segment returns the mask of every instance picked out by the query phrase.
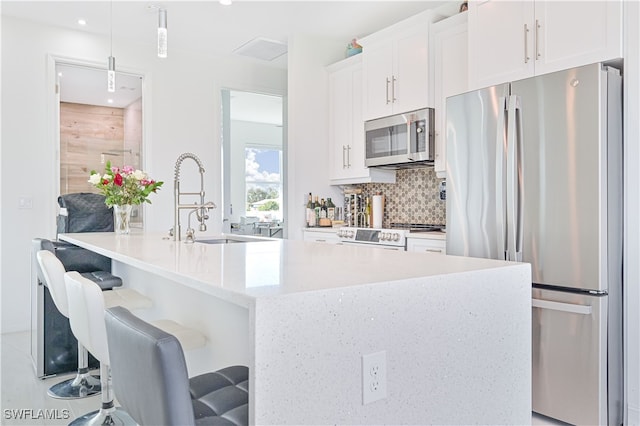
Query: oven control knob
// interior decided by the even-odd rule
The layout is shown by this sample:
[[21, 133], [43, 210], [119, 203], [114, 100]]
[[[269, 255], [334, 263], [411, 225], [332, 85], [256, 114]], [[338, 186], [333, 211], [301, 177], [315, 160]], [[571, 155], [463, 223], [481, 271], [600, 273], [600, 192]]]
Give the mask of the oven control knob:
[[388, 238], [388, 233], [384, 232], [382, 232], [380, 238], [382, 241], [386, 241]]
[[396, 233], [394, 233], [393, 236], [393, 241], [399, 241], [400, 239], [400, 235]]

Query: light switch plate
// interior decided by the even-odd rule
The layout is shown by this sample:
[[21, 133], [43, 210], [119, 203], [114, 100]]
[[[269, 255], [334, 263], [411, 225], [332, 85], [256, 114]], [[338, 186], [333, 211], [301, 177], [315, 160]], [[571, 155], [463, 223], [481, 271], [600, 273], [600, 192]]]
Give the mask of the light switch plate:
[[20, 196], [18, 202], [18, 208], [21, 209], [32, 209], [33, 207], [33, 202], [32, 197], [24, 196]]

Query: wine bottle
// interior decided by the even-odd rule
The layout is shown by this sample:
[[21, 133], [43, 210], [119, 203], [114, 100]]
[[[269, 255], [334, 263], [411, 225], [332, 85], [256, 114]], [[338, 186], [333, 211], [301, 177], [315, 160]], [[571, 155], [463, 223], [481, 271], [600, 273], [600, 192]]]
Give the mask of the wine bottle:
[[315, 196], [314, 211], [314, 226], [318, 226], [319, 224], [320, 214], [321, 206], [317, 196]]
[[320, 219], [327, 218], [327, 207], [326, 203], [324, 199], [321, 199], [320, 208]]
[[330, 197], [328, 198], [327, 199], [327, 216], [331, 221], [335, 220], [335, 205], [332, 201]]
[[308, 201], [306, 207], [306, 226], [309, 227], [313, 226], [312, 221], [312, 217], [314, 217], [313, 208], [312, 193], [310, 192], [308, 196]]

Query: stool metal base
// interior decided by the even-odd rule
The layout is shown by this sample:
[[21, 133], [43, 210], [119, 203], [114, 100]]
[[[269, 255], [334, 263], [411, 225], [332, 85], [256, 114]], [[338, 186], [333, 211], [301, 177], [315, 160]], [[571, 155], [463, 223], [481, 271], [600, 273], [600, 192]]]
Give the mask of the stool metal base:
[[47, 394], [51, 397], [58, 399], [75, 399], [84, 398], [100, 394], [101, 390], [100, 380], [99, 376], [94, 376], [88, 373], [78, 373], [74, 378], [58, 383], [49, 388]]
[[118, 407], [112, 407], [110, 408], [103, 408], [86, 414], [72, 421], [68, 426], [83, 426], [87, 425], [96, 426], [100, 425], [103, 426], [133, 426], [137, 425], [136, 421], [125, 411]]

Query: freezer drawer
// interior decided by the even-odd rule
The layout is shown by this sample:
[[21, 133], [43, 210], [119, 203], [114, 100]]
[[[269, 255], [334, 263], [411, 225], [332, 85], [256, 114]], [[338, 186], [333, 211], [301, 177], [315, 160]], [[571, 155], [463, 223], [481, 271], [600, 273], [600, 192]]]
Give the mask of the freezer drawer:
[[532, 407], [535, 412], [573, 424], [607, 424], [607, 296], [593, 296], [534, 288], [532, 304], [532, 350]]

